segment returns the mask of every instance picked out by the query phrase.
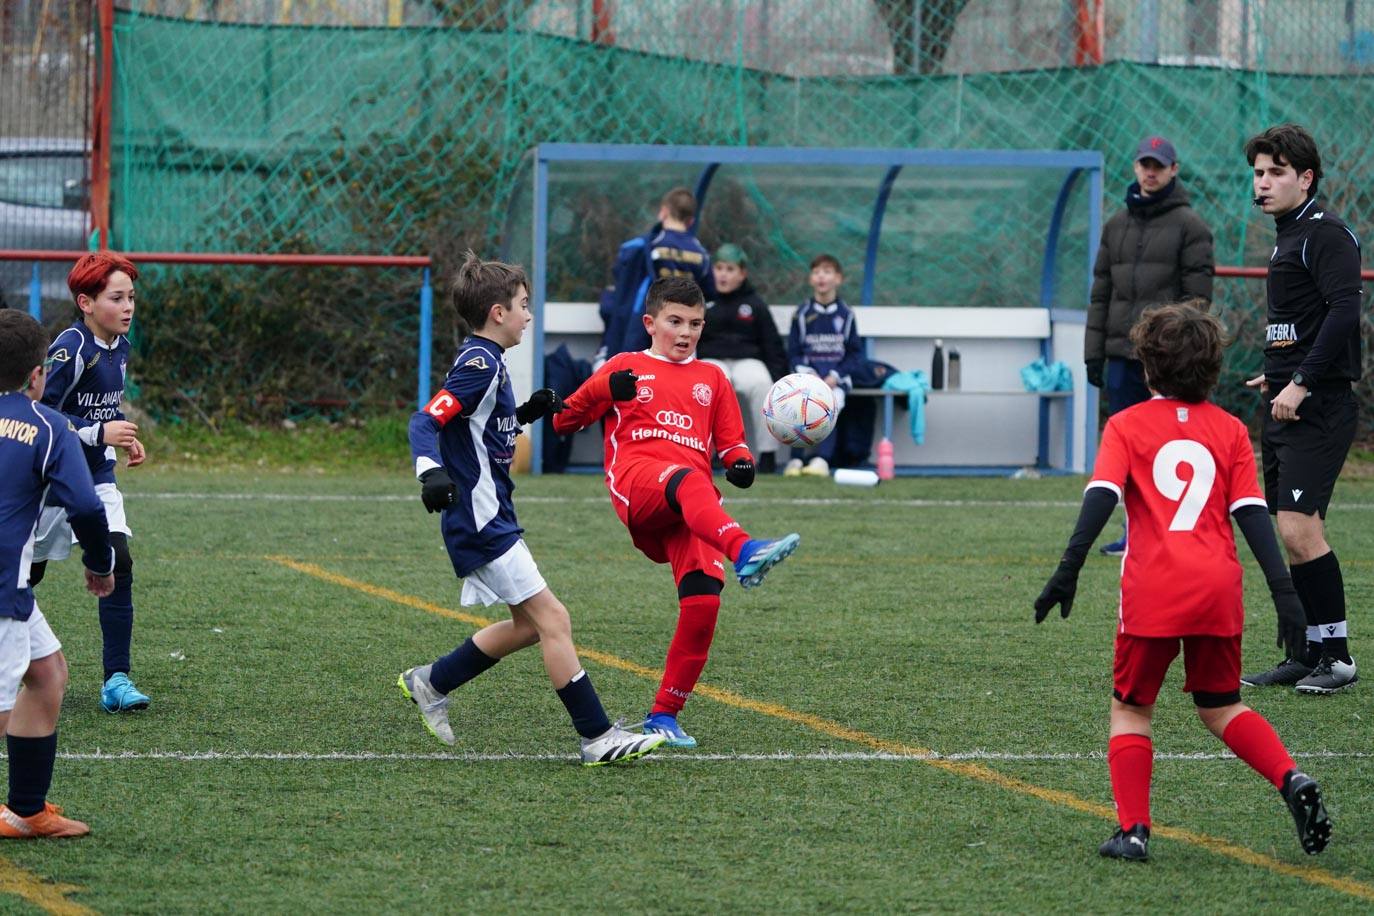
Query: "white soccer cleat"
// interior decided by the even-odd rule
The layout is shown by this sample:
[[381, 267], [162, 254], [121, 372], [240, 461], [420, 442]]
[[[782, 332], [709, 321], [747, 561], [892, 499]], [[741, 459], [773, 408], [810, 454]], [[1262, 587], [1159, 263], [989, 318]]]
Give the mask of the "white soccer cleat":
[[828, 477], [830, 474], [830, 468], [827, 461], [823, 457], [815, 456], [810, 461], [800, 472], [804, 476]]
[[598, 766], [629, 761], [646, 755], [665, 743], [667, 737], [660, 734], [635, 734], [625, 730], [618, 722], [601, 735], [594, 738], [582, 738], [581, 743], [581, 759], [584, 766]]
[[443, 743], [453, 745], [456, 739], [448, 719], [449, 697], [441, 694], [434, 690], [429, 681], [430, 665], [405, 670], [399, 677], [397, 683], [405, 697], [415, 703], [419, 710], [423, 722], [428, 730]]

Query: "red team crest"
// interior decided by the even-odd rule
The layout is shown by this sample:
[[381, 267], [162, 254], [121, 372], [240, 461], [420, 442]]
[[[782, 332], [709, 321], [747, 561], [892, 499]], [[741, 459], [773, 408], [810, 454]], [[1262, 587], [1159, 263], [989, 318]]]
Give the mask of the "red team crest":
[[696, 383], [692, 389], [692, 396], [697, 402], [704, 407], [709, 407], [712, 401], [712, 388], [708, 385], [704, 383]]

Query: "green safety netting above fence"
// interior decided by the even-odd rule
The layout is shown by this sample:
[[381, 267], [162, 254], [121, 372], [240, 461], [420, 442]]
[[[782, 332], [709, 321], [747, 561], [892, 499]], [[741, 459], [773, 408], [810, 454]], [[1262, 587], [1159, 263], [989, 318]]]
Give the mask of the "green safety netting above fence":
[[[1174, 140], [1196, 209], [1213, 228], [1221, 262], [1263, 264], [1273, 231], [1250, 207], [1243, 139], [1270, 123], [1294, 119], [1311, 127], [1325, 154], [1329, 203], [1359, 229], [1374, 224], [1374, 0], [1185, 0], [683, 0], [425, 0], [260, 0], [237, 3], [145, 0], [119, 3], [115, 26], [113, 242], [140, 249], [433, 254], [443, 270], [466, 245], [496, 252], [526, 152], [540, 142], [1099, 150], [1107, 157], [1105, 212], [1117, 208], [1138, 139], [1159, 132]], [[912, 191], [909, 213], [895, 213], [876, 301], [999, 305], [1018, 301], [1015, 286], [968, 283], [1020, 258], [1016, 233], [977, 230], [1024, 206], [1018, 196], [1039, 191], [1008, 186], [999, 203], [961, 210], [966, 177], [955, 170]], [[764, 293], [784, 301], [796, 295], [798, 272], [817, 247], [845, 249], [873, 202], [822, 185], [783, 201], [736, 188], [737, 211], [757, 210], [751, 243], [768, 266]], [[649, 220], [659, 187], [619, 175], [596, 214], [551, 260], [567, 264], [567, 296], [588, 299], [603, 282], [614, 246]], [[378, 283], [373, 308], [398, 308], [395, 322], [412, 321], [413, 283]], [[959, 243], [949, 243], [915, 203], [935, 199], [958, 218]], [[1234, 282], [1218, 286], [1224, 310], [1253, 310], [1258, 286]], [[262, 295], [289, 303], [292, 289], [271, 287]], [[718, 215], [732, 198], [723, 186]]]

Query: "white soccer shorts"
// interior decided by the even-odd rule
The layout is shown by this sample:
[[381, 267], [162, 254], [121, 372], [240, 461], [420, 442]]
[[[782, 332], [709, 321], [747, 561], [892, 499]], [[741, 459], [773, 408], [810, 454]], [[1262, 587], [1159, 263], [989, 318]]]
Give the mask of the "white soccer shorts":
[[11, 618], [0, 618], [0, 713], [13, 710], [22, 680], [32, 662], [49, 656], [61, 650], [61, 645], [36, 603], [27, 622]]
[[[59, 561], [67, 559], [76, 540], [67, 519], [66, 508], [58, 506], [50, 506], [44, 508], [39, 520], [32, 562]], [[125, 514], [123, 497], [115, 484], [111, 483], [95, 484], [95, 489], [104, 507], [109, 531], [132, 536]]]
[[464, 580], [460, 600], [463, 606], [504, 604], [516, 606], [548, 588], [525, 542], [521, 538], [500, 557], [473, 571]]

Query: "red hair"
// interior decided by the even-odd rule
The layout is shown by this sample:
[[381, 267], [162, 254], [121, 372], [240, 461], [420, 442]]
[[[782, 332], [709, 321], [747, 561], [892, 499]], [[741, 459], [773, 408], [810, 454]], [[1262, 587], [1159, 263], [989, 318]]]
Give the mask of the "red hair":
[[137, 280], [138, 270], [130, 260], [119, 254], [108, 250], [85, 255], [78, 260], [69, 273], [67, 282], [74, 299], [83, 294], [93, 299], [99, 295], [105, 288], [111, 275], [116, 271], [123, 272], [132, 280]]

